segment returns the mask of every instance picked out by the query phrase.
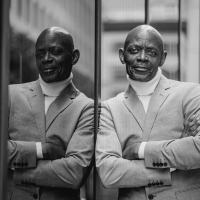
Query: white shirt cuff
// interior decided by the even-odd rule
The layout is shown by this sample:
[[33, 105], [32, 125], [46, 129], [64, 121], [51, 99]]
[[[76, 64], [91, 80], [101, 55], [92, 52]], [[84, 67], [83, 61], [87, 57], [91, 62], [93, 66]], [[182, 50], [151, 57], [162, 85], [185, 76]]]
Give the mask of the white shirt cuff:
[[170, 168], [170, 172], [172, 172], [176, 170], [175, 168]]
[[36, 142], [36, 147], [37, 159], [43, 159], [42, 147], [41, 142]]
[[138, 155], [139, 159], [144, 159], [144, 153], [145, 147], [147, 143], [148, 142], [142, 142], [140, 146], [138, 151]]

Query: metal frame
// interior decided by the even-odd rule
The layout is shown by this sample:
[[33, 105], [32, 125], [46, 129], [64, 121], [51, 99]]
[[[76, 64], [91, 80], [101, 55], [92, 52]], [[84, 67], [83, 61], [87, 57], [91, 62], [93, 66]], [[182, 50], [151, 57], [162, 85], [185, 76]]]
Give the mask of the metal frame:
[[178, 73], [177, 71], [178, 77], [179, 82], [181, 78], [181, 34], [182, 30], [181, 21], [181, 0], [178, 0], [178, 46], [177, 50], [178, 58]]
[[2, 0], [0, 3], [1, 14], [0, 15], [0, 68], [0, 200], [5, 200], [6, 198], [6, 189], [7, 183], [6, 185], [7, 175], [7, 145], [8, 119], [7, 115], [8, 111], [8, 94], [9, 64], [9, 53], [10, 55], [9, 49], [10, 45], [9, 38], [9, 13], [10, 1], [8, 0]]
[[[95, 0], [95, 80], [94, 103], [94, 144], [96, 144], [96, 139], [98, 130], [99, 120], [100, 105], [101, 97], [101, 42], [102, 22], [102, 15], [101, 17], [102, 11], [102, 0]], [[94, 200], [101, 199], [101, 192], [99, 191], [100, 187], [100, 181], [96, 168], [96, 163], [94, 159], [94, 165], [93, 184], [93, 198]]]
[[145, 22], [143, 23], [148, 24], [149, 24], [149, 0], [145, 0]]

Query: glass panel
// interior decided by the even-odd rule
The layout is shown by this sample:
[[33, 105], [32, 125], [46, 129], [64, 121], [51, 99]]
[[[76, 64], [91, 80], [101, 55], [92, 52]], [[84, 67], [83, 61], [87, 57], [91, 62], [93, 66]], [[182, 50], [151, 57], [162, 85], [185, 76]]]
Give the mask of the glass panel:
[[[10, 53], [10, 84], [26, 83], [38, 79], [38, 72], [35, 60], [35, 42], [40, 33], [45, 29], [52, 26], [62, 27], [68, 31], [73, 37], [75, 49], [76, 48], [80, 50], [80, 58], [77, 64], [73, 68], [73, 82], [77, 89], [78, 89], [90, 98], [94, 98], [94, 17], [95, 2], [91, 0], [21, 0], [11, 0], [10, 9], [10, 30], [11, 34]], [[89, 200], [93, 200], [93, 175], [92, 172], [81, 191], [81, 197]]]

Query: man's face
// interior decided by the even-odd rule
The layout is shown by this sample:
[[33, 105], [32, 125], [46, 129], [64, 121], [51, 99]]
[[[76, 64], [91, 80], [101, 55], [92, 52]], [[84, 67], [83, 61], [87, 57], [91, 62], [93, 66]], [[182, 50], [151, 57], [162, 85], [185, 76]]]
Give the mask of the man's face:
[[60, 81], [65, 79], [69, 77], [71, 72], [72, 66], [72, 50], [70, 45], [71, 45], [62, 34], [60, 34], [53, 32], [49, 32], [51, 33], [47, 33], [40, 35], [36, 44], [36, 62], [38, 70], [43, 80], [44, 81], [48, 83]]
[[130, 37], [128, 39], [125, 44], [124, 50], [122, 58], [120, 57], [121, 61], [123, 59], [123, 60], [126, 65], [126, 69], [127, 73], [132, 80], [141, 81], [141, 82], [145, 82], [149, 81], [154, 78], [157, 72], [158, 68], [158, 67], [162, 65], [164, 61], [163, 62], [161, 61], [163, 57], [163, 48], [161, 40], [154, 33], [145, 31], [139, 31], [138, 33], [134, 34]]

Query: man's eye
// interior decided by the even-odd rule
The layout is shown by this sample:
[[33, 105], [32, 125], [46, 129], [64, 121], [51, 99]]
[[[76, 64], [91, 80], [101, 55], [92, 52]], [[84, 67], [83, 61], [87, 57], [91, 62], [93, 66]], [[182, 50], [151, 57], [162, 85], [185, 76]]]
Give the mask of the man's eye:
[[154, 51], [150, 51], [150, 53], [149, 51], [150, 55], [155, 56], [158, 54]]
[[52, 52], [51, 53], [55, 55], [59, 55], [61, 52], [58, 50], [52, 50]]
[[134, 54], [137, 53], [138, 53], [138, 49], [134, 49], [133, 48], [129, 49], [129, 52]]
[[42, 52], [37, 52], [36, 55], [37, 58], [40, 58], [44, 56], [44, 53]]

